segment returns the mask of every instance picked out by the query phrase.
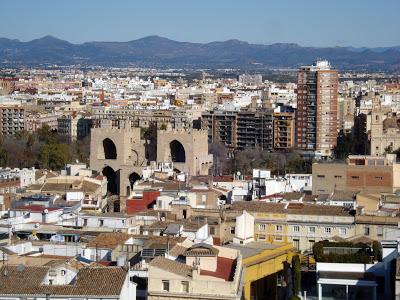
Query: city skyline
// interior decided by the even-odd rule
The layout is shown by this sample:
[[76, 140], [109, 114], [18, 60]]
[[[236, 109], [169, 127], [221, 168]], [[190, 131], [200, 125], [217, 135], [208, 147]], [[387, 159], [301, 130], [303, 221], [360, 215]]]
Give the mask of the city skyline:
[[128, 41], [152, 35], [156, 35], [179, 41], [196, 42], [202, 43], [235, 39], [257, 44], [294, 43], [304, 46], [326, 47], [341, 46], [364, 47], [387, 47], [400, 45], [400, 37], [396, 32], [400, 25], [400, 21], [395, 15], [400, 8], [399, 1], [387, 1], [383, 4], [370, 1], [338, 1], [333, 5], [312, 0], [302, 3], [288, 0], [277, 3], [270, 3], [256, 0], [244, 3], [238, 3], [234, 5], [224, 0], [213, 3], [207, 0], [200, 3], [187, 3], [179, 0], [172, 2], [154, 1], [150, 3], [133, 3], [124, 0], [119, 2], [118, 6], [106, 1], [71, 1], [64, 3], [45, 0], [39, 2], [25, 1], [4, 3], [0, 20], [0, 37], [16, 39], [27, 41], [49, 35], [75, 43], [94, 41]]

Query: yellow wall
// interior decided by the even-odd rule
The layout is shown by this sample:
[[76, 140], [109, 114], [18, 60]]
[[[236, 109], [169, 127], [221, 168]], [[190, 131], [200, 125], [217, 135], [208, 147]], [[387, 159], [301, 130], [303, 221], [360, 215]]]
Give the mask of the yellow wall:
[[243, 266], [245, 267], [244, 284], [244, 300], [250, 299], [251, 283], [260, 279], [276, 273], [283, 270], [283, 262], [287, 261], [290, 264], [293, 254], [292, 250], [293, 248], [291, 244], [286, 244], [274, 249], [269, 250], [265, 250], [258, 254], [253, 256], [249, 257], [243, 259]]

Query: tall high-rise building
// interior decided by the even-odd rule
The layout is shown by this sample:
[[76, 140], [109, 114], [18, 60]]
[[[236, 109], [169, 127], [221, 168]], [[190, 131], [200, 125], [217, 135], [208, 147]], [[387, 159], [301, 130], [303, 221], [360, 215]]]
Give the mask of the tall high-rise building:
[[297, 97], [296, 130], [296, 149], [312, 152], [318, 157], [330, 157], [333, 149], [336, 145], [338, 125], [337, 115], [338, 89], [338, 74], [337, 70], [331, 68], [329, 61], [317, 61], [311, 66], [304, 66], [299, 69], [298, 74]]
[[204, 127], [208, 128], [208, 139], [209, 143], [222, 143], [229, 149], [233, 150], [254, 149], [258, 148], [264, 150], [270, 151], [273, 150], [273, 110], [242, 110], [240, 111], [213, 111], [202, 114], [202, 118]]
[[13, 135], [20, 131], [25, 130], [25, 109], [18, 104], [12, 105], [0, 105], [0, 134], [5, 135]]

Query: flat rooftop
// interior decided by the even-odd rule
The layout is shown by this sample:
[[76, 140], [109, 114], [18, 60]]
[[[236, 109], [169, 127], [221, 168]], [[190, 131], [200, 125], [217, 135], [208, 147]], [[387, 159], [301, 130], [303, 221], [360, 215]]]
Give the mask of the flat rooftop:
[[225, 247], [233, 249], [240, 251], [241, 254], [243, 258], [247, 258], [258, 254], [266, 250], [272, 250], [280, 247], [280, 245], [275, 245], [264, 242], [254, 241], [244, 245], [231, 243], [232, 244], [224, 245], [224, 247]]

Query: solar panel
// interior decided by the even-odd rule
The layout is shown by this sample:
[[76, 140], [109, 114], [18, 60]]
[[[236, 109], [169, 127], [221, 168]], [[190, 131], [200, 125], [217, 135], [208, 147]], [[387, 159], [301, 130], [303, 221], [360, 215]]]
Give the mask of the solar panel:
[[166, 252], [166, 249], [146, 248], [148, 249], [142, 249], [142, 257], [149, 257], [164, 256]]

